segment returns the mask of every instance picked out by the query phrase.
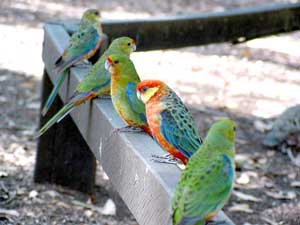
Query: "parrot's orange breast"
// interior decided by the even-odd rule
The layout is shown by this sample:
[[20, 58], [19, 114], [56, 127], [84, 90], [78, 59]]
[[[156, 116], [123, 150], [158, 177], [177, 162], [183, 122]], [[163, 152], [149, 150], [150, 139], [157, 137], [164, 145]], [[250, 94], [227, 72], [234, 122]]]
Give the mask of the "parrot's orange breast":
[[186, 157], [170, 144], [163, 136], [160, 130], [161, 120], [162, 120], [161, 116], [161, 112], [163, 111], [162, 103], [158, 101], [151, 101], [146, 104], [146, 109], [147, 121], [150, 128], [152, 134], [156, 139], [159, 144], [169, 153], [173, 155], [175, 157], [179, 159], [186, 165], [187, 161]]

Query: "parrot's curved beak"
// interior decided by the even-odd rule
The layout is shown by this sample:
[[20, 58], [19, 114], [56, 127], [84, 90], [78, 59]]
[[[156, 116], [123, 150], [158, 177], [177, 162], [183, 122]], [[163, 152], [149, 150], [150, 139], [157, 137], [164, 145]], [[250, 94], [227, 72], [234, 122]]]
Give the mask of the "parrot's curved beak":
[[132, 40], [132, 46], [131, 50], [132, 48], [132, 52], [136, 51], [136, 44], [135, 40]]
[[136, 45], [134, 45], [136, 44], [132, 45], [132, 52], [136, 51]]
[[111, 68], [112, 70], [111, 65], [111, 60], [108, 56], [105, 62], [105, 69], [111, 73]]
[[137, 90], [136, 95], [137, 93], [137, 97], [139, 100], [143, 100], [141, 99], [141, 95], [140, 91]]

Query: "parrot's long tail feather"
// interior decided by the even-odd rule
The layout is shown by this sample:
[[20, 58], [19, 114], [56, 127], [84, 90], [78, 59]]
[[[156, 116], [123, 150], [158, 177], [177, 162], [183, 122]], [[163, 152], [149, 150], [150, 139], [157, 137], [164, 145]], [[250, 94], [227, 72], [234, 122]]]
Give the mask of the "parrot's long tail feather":
[[69, 113], [70, 113], [73, 108], [74, 108], [75, 104], [72, 102], [71, 102], [67, 104], [58, 112], [40, 129], [35, 137], [36, 138], [37, 138], [43, 134], [51, 127], [57, 122], [59, 121]]
[[44, 106], [42, 110], [42, 115], [45, 116], [51, 106], [57, 95], [58, 91], [62, 84], [69, 72], [70, 71], [66, 70], [61, 73], [56, 81], [54, 86]]
[[55, 67], [53, 71], [53, 72], [57, 74], [61, 73], [67, 69], [68, 68], [69, 68], [76, 63], [80, 61], [81, 61], [81, 60], [84, 56], [84, 54], [80, 54], [82, 55], [70, 57], [66, 60], [65, 61], [62, 57], [58, 59], [55, 63]]
[[56, 123], [58, 123], [66, 116], [77, 106], [83, 103], [88, 100], [93, 98], [97, 96], [98, 95], [94, 92], [90, 91], [88, 92], [80, 93], [72, 98], [69, 103], [68, 103], [51, 118], [38, 132], [35, 138], [37, 138], [43, 134], [51, 127]]

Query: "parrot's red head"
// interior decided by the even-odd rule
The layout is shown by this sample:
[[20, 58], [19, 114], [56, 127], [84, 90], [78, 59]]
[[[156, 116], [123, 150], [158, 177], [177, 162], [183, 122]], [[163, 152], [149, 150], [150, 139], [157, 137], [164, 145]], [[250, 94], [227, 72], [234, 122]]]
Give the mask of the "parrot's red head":
[[159, 80], [144, 80], [137, 85], [137, 95], [140, 100], [141, 100], [146, 104], [152, 97], [157, 95], [158, 93], [162, 93], [162, 90], [166, 88], [164, 87], [167, 87], [165, 83]]

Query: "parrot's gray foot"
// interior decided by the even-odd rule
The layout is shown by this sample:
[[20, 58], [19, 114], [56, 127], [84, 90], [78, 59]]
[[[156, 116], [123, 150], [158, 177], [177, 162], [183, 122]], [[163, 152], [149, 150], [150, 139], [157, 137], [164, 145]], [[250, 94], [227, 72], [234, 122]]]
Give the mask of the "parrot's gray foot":
[[103, 96], [97, 96], [98, 99], [111, 99], [111, 96], [110, 95], [107, 95]]
[[151, 157], [151, 161], [159, 163], [175, 164], [177, 164], [177, 162], [176, 158], [175, 158], [170, 154], [169, 153], [162, 155], [158, 155], [152, 154]]
[[142, 132], [144, 131], [140, 128], [128, 126], [124, 126], [126, 127], [116, 128], [114, 128], [112, 132], [113, 134], [121, 132]]
[[151, 162], [152, 161], [156, 163], [160, 163], [171, 164], [175, 164], [176, 165], [177, 164], [177, 160], [175, 159], [163, 159], [155, 158], [151, 158]]
[[288, 156], [292, 162], [295, 166], [300, 167], [300, 154], [299, 154], [295, 157], [292, 152], [290, 148], [288, 148], [287, 151]]
[[207, 221], [206, 224], [207, 225], [228, 225], [228, 224], [225, 220], [223, 221], [217, 221], [209, 220], [211, 221]]
[[174, 159], [174, 157], [169, 153], [162, 155], [158, 155], [152, 154], [151, 157], [157, 159]]
[[83, 61], [77, 63], [76, 62], [74, 66], [76, 66], [78, 68], [89, 68], [91, 65], [89, 61], [85, 60]]

